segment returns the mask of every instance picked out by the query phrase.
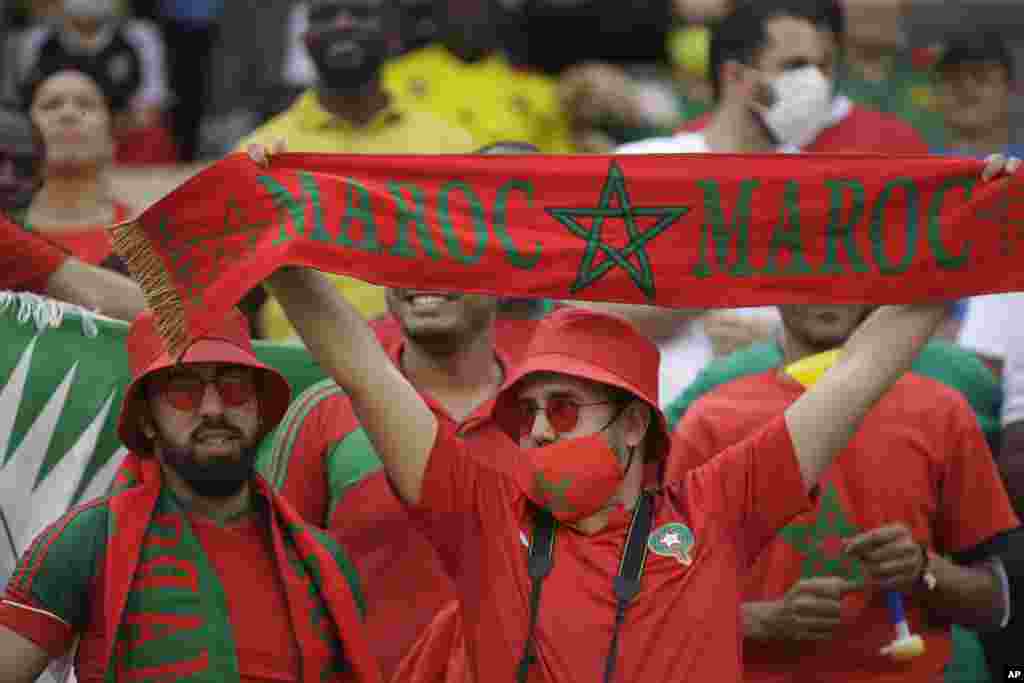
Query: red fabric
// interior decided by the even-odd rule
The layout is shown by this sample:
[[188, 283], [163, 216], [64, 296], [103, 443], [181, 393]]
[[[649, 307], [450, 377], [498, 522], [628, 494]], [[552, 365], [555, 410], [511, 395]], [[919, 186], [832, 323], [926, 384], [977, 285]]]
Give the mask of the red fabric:
[[70, 255], [58, 247], [40, 236], [32, 234], [11, 221], [4, 215], [0, 214], [0, 290], [25, 290], [44, 295], [49, 277], [62, 265]]
[[[72, 231], [66, 230], [47, 230], [48, 226], [32, 226], [34, 230], [44, 235], [50, 240], [75, 256], [81, 261], [94, 265], [101, 265], [113, 252], [113, 247], [106, 225], [82, 226]], [[131, 214], [131, 208], [119, 202], [114, 203], [114, 223], [118, 223], [127, 219]]]
[[[929, 154], [930, 148], [922, 136], [911, 126], [894, 115], [875, 111], [853, 103], [848, 115], [839, 122], [823, 131], [802, 151], [806, 153], [829, 154], [903, 154], [910, 155]], [[677, 132], [696, 132], [705, 128], [712, 115], [707, 113], [684, 124]]]
[[472, 683], [461, 609], [457, 600], [452, 600], [441, 610], [398, 668], [391, 680], [395, 683]]
[[118, 436], [127, 447], [143, 453], [150, 447], [150, 440], [142, 433], [140, 421], [136, 413], [139, 407], [137, 396], [141, 390], [145, 376], [155, 371], [183, 363], [222, 362], [247, 366], [260, 371], [262, 381], [259, 402], [263, 424], [269, 429], [278, 424], [287, 412], [291, 397], [291, 389], [285, 377], [276, 369], [261, 362], [254, 354], [247, 320], [236, 307], [227, 311], [208, 335], [196, 340], [176, 358], [170, 355], [157, 331], [155, 318], [151, 309], [144, 310], [132, 322], [125, 343], [133, 381], [125, 389], [117, 425]]
[[254, 517], [224, 528], [200, 515], [189, 514], [192, 527], [212, 566], [219, 576], [231, 578], [223, 583], [237, 654], [241, 683], [256, 683], [266, 681], [300, 681], [301, 659], [289, 618], [288, 604], [273, 561], [273, 549], [264, 524]]
[[159, 124], [150, 126], [126, 129], [118, 133], [116, 141], [115, 154], [115, 163], [119, 165], [130, 166], [165, 165], [179, 163], [179, 154], [171, 132], [166, 126]]
[[11, 596], [5, 596], [0, 602], [0, 626], [8, 629], [31, 641], [46, 652], [52, 658], [57, 658], [65, 654], [74, 640], [75, 635], [70, 627], [55, 616], [43, 611], [36, 605], [13, 600]]
[[[303, 420], [292, 448], [285, 480], [280, 491], [309, 523], [328, 527], [356, 565], [360, 575], [367, 578], [364, 585], [367, 613], [364, 622], [368, 640], [386, 678], [390, 677], [410, 648], [440, 609], [455, 598], [454, 587], [435, 550], [416, 526], [395, 494], [383, 470], [376, 471], [344, 492], [328, 520], [329, 478], [325, 460], [328, 449], [359, 427], [347, 396], [337, 393], [320, 400]], [[484, 453], [492, 452], [492, 443], [503, 438], [491, 418], [492, 401], [483, 404], [458, 426], [431, 397], [425, 397], [435, 413], [447, 424]], [[388, 343], [388, 352], [398, 365], [403, 341]], [[518, 321], [510, 329], [532, 329], [534, 321]], [[501, 352], [502, 363], [507, 369], [512, 364], [510, 358]]]
[[[305, 529], [304, 522], [286, 501], [270, 489], [262, 479], [256, 478], [258, 493], [269, 501], [274, 523], [270, 527], [276, 565], [287, 595], [291, 622], [303, 657], [302, 680], [306, 683], [318, 683], [319, 672], [304, 664], [330, 655], [327, 643], [316, 633], [303, 612], [315, 608], [308, 584], [302, 582], [291, 572], [283, 569], [288, 561], [280, 527], [287, 524], [295, 538], [295, 551], [303, 557], [312, 556], [320, 568], [317, 583], [327, 618], [344, 647], [352, 678], [363, 683], [370, 683], [382, 680], [375, 661], [371, 657], [355, 602], [347, 582], [330, 553]], [[107, 542], [107, 553], [104, 559], [103, 612], [100, 629], [103, 639], [103, 661], [110, 662], [135, 572], [139, 551], [160, 491], [161, 477], [157, 460], [129, 454], [121, 470], [130, 470], [140, 484], [110, 498], [111, 515], [118, 521], [116, 532]], [[293, 596], [303, 604], [292, 604]]]
[[[624, 681], [740, 681], [739, 586], [747, 565], [779, 526], [810, 505], [784, 420], [778, 418], [756, 436], [670, 486], [655, 497], [654, 535], [667, 524], [686, 524], [695, 537], [691, 565], [682, 564], [675, 556], [649, 552], [640, 592], [628, 610], [621, 630], [617, 679]], [[470, 665], [474, 680], [513, 681], [528, 626], [530, 584], [525, 549], [532, 525], [527, 501], [507, 472], [491, 463], [519, 458], [519, 450], [507, 439], [485, 455], [442, 426], [430, 457], [417, 514], [453, 573], [462, 607]], [[554, 569], [545, 581], [536, 631], [537, 659], [531, 668], [530, 682], [601, 681], [615, 608], [612, 580], [617, 570], [631, 517], [621, 510], [603, 531], [588, 537], [561, 526], [555, 540]], [[452, 519], [462, 521], [456, 544], [437, 544], [434, 529], [450, 540]]]
[[[827, 563], [840, 561], [839, 538], [900, 521], [909, 525], [916, 539], [944, 554], [964, 550], [1018, 525], [973, 412], [956, 391], [930, 379], [910, 374], [899, 380], [866, 416], [857, 434], [819, 481], [819, 506], [793, 520], [792, 524], [826, 526], [821, 539], [805, 538]], [[883, 593], [860, 591], [844, 599], [843, 628], [827, 643], [744, 642], [747, 682], [798, 683], [826, 680], [858, 681], [937, 680], [951, 653], [949, 624], [928, 620], [911, 595], [904, 600], [912, 632], [921, 634], [928, 646], [925, 655], [899, 665], [878, 652], [894, 638]], [[724, 385], [692, 404], [675, 431], [678, 441], [666, 470], [666, 481], [677, 480], [781, 414], [804, 390], [794, 381], [773, 371], [739, 379]], [[778, 600], [809, 566], [817, 573], [827, 573], [809, 552], [802, 552], [780, 534], [757, 560], [745, 592], [745, 601]], [[841, 514], [858, 528], [840, 533], [837, 513], [828, 501], [838, 498]]]
[[[648, 403], [655, 412], [657, 432], [653, 432], [649, 452], [651, 457], [661, 459], [667, 455], [669, 444], [669, 431], [664, 415], [659, 409], [658, 374], [660, 355], [658, 348], [624, 319], [571, 307], [555, 311], [540, 321], [527, 349], [523, 362], [518, 364], [507, 382], [510, 387], [528, 375], [537, 372], [556, 372], [586, 379], [617, 387]], [[499, 399], [496, 408], [497, 419], [508, 435], [518, 435], [518, 411], [513, 403], [519, 399], [514, 391], [505, 391]], [[601, 345], [592, 343], [596, 335], [604, 340]]]
[[118, 227], [129, 263], [143, 263], [150, 254], [163, 264], [177, 297], [162, 294], [157, 313], [169, 322], [166, 333], [175, 349], [210, 327], [235, 302], [282, 264], [307, 265], [384, 285], [516, 296], [600, 300], [682, 307], [723, 307], [789, 303], [902, 302], [1024, 289], [1024, 274], [1012, 253], [1020, 236], [1004, 226], [1024, 218], [1024, 174], [977, 186], [983, 164], [979, 160], [933, 157], [790, 155], [593, 155], [484, 157], [281, 154], [265, 169], [240, 153], [212, 165], [145, 212], [138, 221]]

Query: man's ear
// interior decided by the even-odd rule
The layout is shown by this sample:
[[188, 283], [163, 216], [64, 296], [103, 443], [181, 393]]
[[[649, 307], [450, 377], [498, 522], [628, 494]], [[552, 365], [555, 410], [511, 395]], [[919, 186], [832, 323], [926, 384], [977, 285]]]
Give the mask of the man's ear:
[[643, 401], [633, 400], [624, 412], [625, 424], [625, 441], [627, 446], [635, 447], [642, 443], [649, 430], [653, 417], [651, 407]]

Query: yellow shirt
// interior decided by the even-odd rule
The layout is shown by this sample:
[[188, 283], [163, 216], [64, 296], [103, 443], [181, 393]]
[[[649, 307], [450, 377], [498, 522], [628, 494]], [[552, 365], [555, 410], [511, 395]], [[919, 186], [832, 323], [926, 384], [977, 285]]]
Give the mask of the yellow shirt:
[[[474, 144], [469, 133], [429, 113], [395, 104], [379, 114], [365, 126], [357, 126], [333, 116], [321, 107], [315, 90], [307, 90], [290, 108], [266, 123], [241, 142], [238, 148], [241, 152], [250, 144], [272, 145], [279, 139], [285, 139], [289, 152], [305, 152], [359, 154], [464, 154], [473, 152]], [[329, 275], [343, 295], [364, 317], [372, 319], [386, 313], [385, 288], [345, 276]], [[270, 297], [260, 310], [259, 319], [262, 336], [275, 341], [294, 340], [296, 335], [277, 301]]]
[[425, 109], [469, 131], [478, 147], [500, 141], [520, 141], [532, 143], [546, 153], [570, 153], [574, 151], [570, 136], [568, 119], [561, 108], [556, 95], [556, 81], [549, 77], [515, 70], [501, 55], [494, 55], [475, 63], [465, 63], [442, 46], [428, 46], [402, 56], [386, 64], [383, 70], [384, 85], [407, 106]]

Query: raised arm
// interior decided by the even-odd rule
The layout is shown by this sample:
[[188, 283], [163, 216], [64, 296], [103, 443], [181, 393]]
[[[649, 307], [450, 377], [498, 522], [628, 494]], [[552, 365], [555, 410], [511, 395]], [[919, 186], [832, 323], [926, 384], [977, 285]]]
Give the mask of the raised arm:
[[945, 315], [945, 307], [941, 304], [884, 306], [875, 311], [850, 337], [838, 361], [817, 383], [786, 410], [785, 417], [806, 486], [813, 488], [822, 472], [826, 469], [855, 433], [866, 413], [897, 379], [908, 370], [919, 351], [931, 336]]
[[350, 397], [355, 414], [370, 438], [400, 496], [409, 504], [418, 504], [428, 458], [434, 442], [438, 426], [436, 418], [416, 391], [387, 355], [363, 317], [342, 297], [326, 277], [313, 269], [289, 267], [276, 271], [266, 283], [310, 351], [321, 366]]
[[[897, 379], [909, 369], [915, 357], [943, 320], [946, 310], [942, 303], [899, 306], [884, 306], [875, 311], [856, 331], [847, 342], [839, 360], [816, 385], [787, 409], [785, 418], [806, 485], [812, 489], [821, 474], [844, 447], [856, 431], [866, 413]], [[986, 181], [1004, 175], [1017, 173], [1022, 160], [992, 154], [987, 160], [980, 179]]]

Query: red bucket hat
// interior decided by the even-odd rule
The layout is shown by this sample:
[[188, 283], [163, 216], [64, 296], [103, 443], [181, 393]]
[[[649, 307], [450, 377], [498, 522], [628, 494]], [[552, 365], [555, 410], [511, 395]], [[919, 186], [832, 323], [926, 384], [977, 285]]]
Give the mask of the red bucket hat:
[[625, 390], [652, 408], [649, 458], [660, 459], [667, 457], [671, 441], [667, 422], [659, 407], [658, 395], [660, 352], [656, 346], [624, 319], [579, 308], [563, 308], [549, 315], [540, 322], [522, 359], [508, 379], [496, 402], [495, 418], [501, 428], [514, 439], [518, 439], [513, 416], [517, 414], [514, 404], [518, 397], [518, 384], [528, 375], [539, 372], [553, 372], [598, 382]]
[[154, 315], [147, 309], [133, 320], [126, 341], [127, 353], [133, 379], [125, 392], [118, 424], [118, 433], [122, 441], [129, 449], [141, 453], [149, 452], [151, 442], [141, 431], [137, 415], [141, 402], [142, 379], [158, 370], [179, 364], [216, 362], [247, 366], [261, 371], [262, 377], [258, 398], [264, 431], [269, 431], [275, 427], [287, 411], [291, 398], [291, 389], [286, 379], [278, 371], [263, 364], [254, 355], [247, 322], [240, 311], [232, 309], [219, 327], [205, 336], [193, 341], [186, 351], [177, 359], [168, 354], [164, 343], [157, 330]]

